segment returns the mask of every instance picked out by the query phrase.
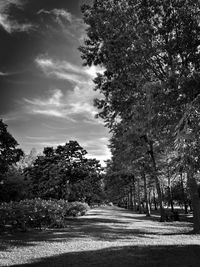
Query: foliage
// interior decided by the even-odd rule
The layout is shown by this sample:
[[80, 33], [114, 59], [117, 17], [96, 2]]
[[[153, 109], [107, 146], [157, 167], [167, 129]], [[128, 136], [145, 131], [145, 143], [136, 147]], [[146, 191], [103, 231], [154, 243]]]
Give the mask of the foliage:
[[0, 118], [0, 180], [6, 179], [5, 178], [6, 174], [8, 171], [10, 166], [11, 166], [18, 161], [19, 161], [20, 157], [23, 156], [23, 152], [21, 149], [17, 148], [18, 144], [16, 140], [14, 138], [7, 130], [7, 126]]
[[[125, 168], [132, 168], [132, 162], [128, 163], [126, 159], [126, 147], [131, 147], [132, 152], [137, 151], [137, 156], [134, 160], [136, 173], [142, 164], [147, 162], [148, 169], [152, 171], [158, 195], [162, 220], [162, 203], [163, 199], [161, 187], [161, 178], [165, 171], [160, 170], [163, 166], [162, 159], [163, 155], [177, 151], [182, 159], [182, 164], [190, 175], [188, 176], [191, 195], [196, 196], [196, 187], [193, 174], [198, 171], [199, 161], [199, 110], [198, 106], [199, 98], [200, 48], [199, 50], [200, 36], [199, 15], [200, 1], [177, 0], [171, 1], [138, 0], [134, 1], [118, 0], [94, 0], [93, 5], [85, 5], [82, 9], [85, 22], [88, 26], [87, 31], [87, 38], [84, 44], [80, 49], [85, 65], [100, 65], [105, 70], [102, 74], [98, 74], [95, 80], [95, 90], [99, 90], [103, 96], [94, 102], [99, 109], [99, 116], [103, 118], [106, 124], [114, 134], [113, 150], [114, 162], [121, 160]], [[200, 208], [197, 197], [191, 198], [196, 211], [194, 218], [198, 218], [196, 224], [200, 233]], [[127, 144], [123, 150], [118, 149], [120, 143]], [[131, 134], [135, 136], [132, 140], [127, 137]], [[116, 135], [120, 123], [120, 135]], [[140, 141], [135, 143], [136, 139]], [[176, 140], [176, 146], [173, 145]]]
[[47, 199], [49, 198], [64, 199], [71, 201], [84, 200], [89, 203], [91, 200], [100, 197], [102, 191], [101, 176], [102, 167], [96, 159], [87, 159], [85, 156], [87, 152], [75, 141], [70, 141], [61, 147], [61, 145], [54, 149], [50, 147], [45, 148], [42, 156], [38, 156], [32, 166], [28, 167], [25, 171], [26, 176], [30, 184], [29, 190], [31, 197], [39, 197]]
[[17, 161], [16, 167], [19, 171], [23, 171], [24, 169], [29, 167], [32, 166], [36, 159], [38, 155], [37, 150], [34, 148], [32, 148], [29, 154], [26, 154], [22, 156], [18, 162]]
[[22, 173], [16, 166], [13, 166], [9, 168], [9, 170], [6, 175], [6, 179], [5, 179], [3, 184], [0, 185], [0, 202], [19, 201], [28, 197], [28, 180], [27, 182], [24, 178], [24, 176]]
[[77, 202], [68, 202], [65, 200], [44, 200], [37, 198], [38, 199], [25, 200], [18, 202], [1, 203], [0, 208], [0, 224], [2, 228], [4, 228], [9, 225], [11, 225], [13, 229], [18, 228], [22, 230], [26, 230], [26, 228], [45, 227], [65, 227], [67, 224], [66, 218], [72, 216], [80, 216], [85, 214], [90, 207], [85, 203]]
[[100, 109], [100, 115], [111, 125], [118, 114], [121, 118], [130, 117], [134, 111], [131, 107], [145, 96], [142, 88], [146, 83], [162, 84], [162, 89], [152, 92], [153, 98], [164, 100], [161, 106], [163, 110], [169, 112], [168, 105], [175, 108], [187, 101], [194, 98], [197, 93], [181, 86], [182, 80], [190, 76], [193, 71], [198, 71], [199, 67], [199, 41], [200, 29], [198, 21], [199, 2], [185, 0], [168, 2], [148, 0], [127, 1], [123, 0], [118, 1], [96, 0], [92, 6], [84, 6], [83, 11], [85, 23], [89, 26], [87, 29], [87, 38], [84, 45], [80, 49], [84, 63], [90, 65], [94, 64], [103, 66], [106, 70], [103, 74], [99, 74], [95, 81], [96, 87], [105, 97], [95, 102]]

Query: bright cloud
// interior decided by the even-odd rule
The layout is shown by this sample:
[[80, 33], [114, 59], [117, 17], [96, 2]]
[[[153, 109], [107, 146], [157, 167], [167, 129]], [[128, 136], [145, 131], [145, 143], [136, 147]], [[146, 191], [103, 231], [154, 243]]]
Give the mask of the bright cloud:
[[[46, 106], [46, 108], [41, 109], [34, 109], [34, 113], [37, 113], [55, 116], [64, 118], [70, 115], [75, 115], [79, 114], [84, 115], [86, 120], [89, 122], [95, 122], [94, 117], [97, 112], [93, 105], [93, 99], [99, 96], [99, 93], [94, 91], [93, 88], [94, 84], [92, 82], [97, 72], [102, 72], [103, 70], [94, 66], [85, 68], [75, 65], [69, 62], [65, 61], [54, 60], [48, 57], [40, 56], [35, 59], [35, 62], [38, 66], [44, 73], [48, 77], [52, 77], [58, 79], [65, 80], [72, 83], [74, 86], [74, 90], [67, 92], [65, 96], [61, 90], [54, 90], [52, 95], [47, 99], [45, 101], [40, 99], [31, 100], [25, 99], [26, 102], [36, 106]], [[53, 103], [53, 109], [51, 108]]]
[[66, 92], [64, 95], [61, 90], [57, 89], [50, 92], [50, 96], [44, 99], [39, 98], [31, 99], [23, 99], [26, 104], [26, 111], [29, 113], [64, 118], [71, 121], [75, 122], [78, 115], [82, 116], [89, 121], [97, 121], [94, 117], [97, 112], [93, 105], [93, 99], [94, 93], [92, 89], [85, 91], [76, 86], [73, 91]]
[[107, 137], [99, 138], [100, 137], [94, 138], [93, 136], [92, 140], [86, 140], [88, 141], [83, 140], [81, 141], [81, 145], [89, 152], [87, 155], [88, 158], [96, 158], [100, 161], [103, 166], [105, 166], [105, 165], [104, 161], [110, 158], [111, 158], [111, 153], [107, 145], [108, 143], [108, 139]]
[[63, 79], [77, 83], [91, 82], [93, 78], [98, 74], [96, 73], [101, 73], [105, 70], [104, 69], [94, 66], [89, 67], [85, 67], [85, 68], [77, 66], [69, 62], [65, 61], [53, 60], [50, 58], [44, 56], [40, 56], [35, 59], [36, 64], [42, 69], [42, 70], [47, 76], [51, 76], [55, 77], [59, 79]]
[[28, 103], [36, 106], [46, 106], [50, 107], [51, 106], [60, 107], [62, 106], [61, 99], [63, 97], [63, 93], [59, 90], [54, 90], [52, 94], [47, 100], [37, 99], [38, 98], [31, 100], [29, 100], [25, 98], [24, 100]]
[[0, 76], [7, 76], [8, 74], [4, 72], [0, 72]]
[[70, 63], [65, 61], [53, 61], [52, 59], [43, 57], [44, 56], [41, 56], [35, 59], [36, 64], [40, 67], [45, 74], [45, 75], [59, 79], [65, 80], [69, 81], [73, 83], [81, 83], [86, 82], [86, 78], [81, 68]]

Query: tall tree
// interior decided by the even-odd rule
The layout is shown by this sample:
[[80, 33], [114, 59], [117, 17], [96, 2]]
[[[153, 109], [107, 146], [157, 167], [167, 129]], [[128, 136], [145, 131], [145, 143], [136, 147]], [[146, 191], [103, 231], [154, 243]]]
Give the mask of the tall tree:
[[[143, 139], [152, 162], [155, 182], [156, 182], [161, 210], [161, 220], [165, 220], [162, 205], [162, 193], [160, 188], [156, 155], [156, 149], [158, 142], [165, 143], [167, 139], [172, 143], [174, 139], [175, 128], [184, 113], [188, 103], [192, 102], [200, 92], [197, 86], [194, 90], [184, 85], [193, 77], [199, 72], [200, 62], [200, 33], [199, 18], [200, 2], [196, 0], [176, 0], [172, 1], [152, 0], [108, 0], [95, 0], [92, 6], [83, 6], [84, 21], [88, 25], [85, 45], [80, 48], [85, 65], [99, 65], [105, 68], [104, 74], [99, 74], [95, 81], [96, 87], [103, 95], [102, 99], [96, 100], [96, 105], [100, 109], [99, 116], [105, 119], [106, 125], [113, 129], [120, 119], [133, 125]], [[198, 217], [195, 223], [200, 225], [200, 221]], [[191, 173], [191, 165], [188, 160], [188, 165]], [[146, 116], [142, 116], [146, 107]], [[145, 117], [146, 124], [142, 124]], [[196, 211], [198, 205], [194, 204]], [[200, 231], [194, 226], [196, 232]], [[154, 110], [152, 113], [152, 105]]]
[[2, 121], [4, 120], [0, 119], [0, 180], [6, 179], [5, 178], [6, 174], [11, 166], [18, 161], [19, 161], [21, 156], [23, 156], [23, 152], [21, 149], [17, 148], [18, 144], [14, 137], [7, 131], [7, 125]]
[[[200, 169], [200, 157], [199, 153], [200, 147], [200, 139], [199, 135], [200, 129], [200, 110], [199, 106], [200, 94], [198, 94], [194, 100], [188, 105], [186, 110], [182, 118], [177, 126], [176, 144], [183, 166], [182, 170], [184, 170], [187, 174], [188, 185], [190, 191], [194, 217], [194, 233], [200, 233], [200, 197], [199, 197], [197, 181], [195, 176]], [[197, 86], [197, 81], [195, 81]]]

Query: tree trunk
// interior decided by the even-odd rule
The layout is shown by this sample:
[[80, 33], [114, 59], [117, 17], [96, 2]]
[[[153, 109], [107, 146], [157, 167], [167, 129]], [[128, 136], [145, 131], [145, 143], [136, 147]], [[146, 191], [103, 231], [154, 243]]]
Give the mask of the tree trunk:
[[138, 177], [137, 181], [138, 191], [138, 209], [139, 213], [142, 213], [141, 205], [140, 192], [140, 182]]
[[170, 204], [171, 208], [171, 211], [173, 214], [174, 210], [174, 206], [172, 194], [171, 189], [171, 185], [170, 172], [169, 165], [168, 168], [168, 207]]
[[132, 190], [133, 194], [133, 207], [134, 211], [137, 211], [136, 198], [136, 192], [135, 185], [135, 181], [133, 181], [132, 189], [133, 191]]
[[148, 194], [148, 198], [150, 210], [151, 212], [152, 208], [151, 195], [151, 190], [149, 190]]
[[133, 210], [133, 192], [132, 185], [130, 185], [130, 196], [129, 194], [130, 197], [129, 202], [129, 206], [130, 210]]
[[129, 194], [127, 194], [126, 198], [125, 196], [126, 201], [125, 199], [126, 207], [125, 205], [126, 209], [128, 209], [129, 201]]
[[155, 188], [153, 188], [153, 196], [154, 208], [155, 212], [157, 209], [157, 205], [155, 193]]
[[153, 173], [155, 181], [157, 193], [158, 194], [158, 198], [160, 209], [160, 221], [162, 222], [166, 221], [166, 214], [163, 204], [163, 199], [161, 190], [160, 183], [157, 172], [157, 168], [155, 160], [153, 148], [153, 144], [151, 140], [149, 143], [150, 147], [149, 154], [150, 154], [153, 166], [154, 173], [153, 171]]
[[130, 205], [130, 193], [128, 191], [127, 196], [127, 209], [129, 209]]
[[171, 208], [171, 212], [174, 212], [174, 205], [171, 192], [171, 187], [169, 184], [168, 189], [168, 207], [170, 204]]
[[199, 234], [200, 234], [200, 199], [199, 197], [197, 183], [195, 178], [194, 175], [193, 171], [190, 169], [187, 174], [188, 183], [190, 191], [192, 204], [193, 208], [193, 229], [194, 233]]
[[146, 176], [144, 171], [142, 171], [142, 175], [144, 183], [144, 196], [146, 208], [145, 207], [146, 216], [149, 217], [150, 217], [150, 209], [147, 190]]
[[183, 201], [184, 205], [185, 214], [188, 214], [188, 207], [186, 199], [184, 186], [183, 181], [183, 174], [184, 173], [180, 172], [180, 175], [181, 189], [183, 197]]

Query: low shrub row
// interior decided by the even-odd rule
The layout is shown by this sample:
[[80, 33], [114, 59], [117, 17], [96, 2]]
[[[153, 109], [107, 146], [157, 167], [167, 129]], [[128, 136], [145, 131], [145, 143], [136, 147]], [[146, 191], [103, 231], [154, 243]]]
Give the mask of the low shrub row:
[[40, 228], [44, 227], [49, 228], [54, 228], [58, 227], [60, 228], [65, 227], [67, 222], [66, 219], [71, 216], [75, 217], [84, 215], [90, 207], [86, 203], [78, 202], [68, 202], [65, 200], [44, 200], [37, 198], [38, 199], [24, 200], [17, 202], [2, 203], [0, 206], [0, 225], [1, 229], [6, 229], [4, 228], [9, 227], [12, 229], [20, 229], [25, 231], [29, 228]]

